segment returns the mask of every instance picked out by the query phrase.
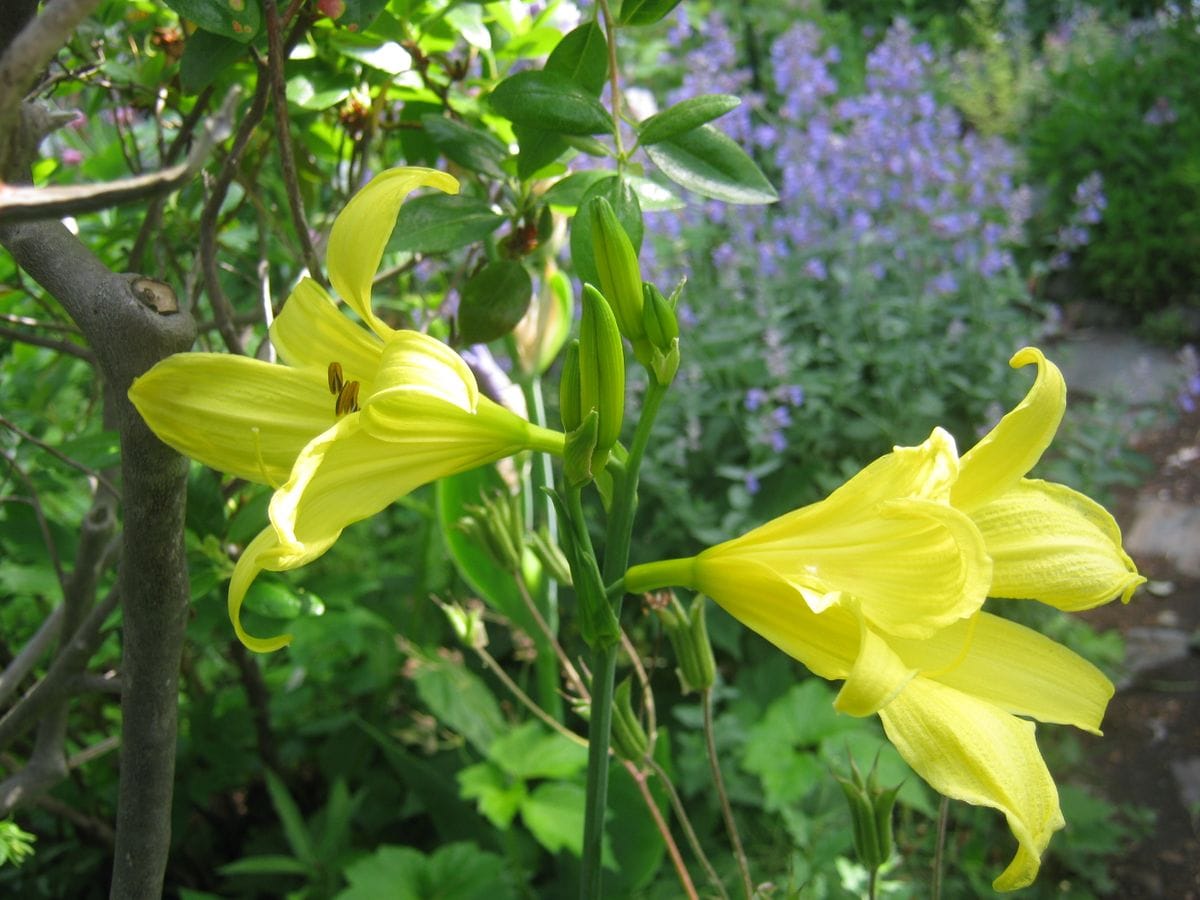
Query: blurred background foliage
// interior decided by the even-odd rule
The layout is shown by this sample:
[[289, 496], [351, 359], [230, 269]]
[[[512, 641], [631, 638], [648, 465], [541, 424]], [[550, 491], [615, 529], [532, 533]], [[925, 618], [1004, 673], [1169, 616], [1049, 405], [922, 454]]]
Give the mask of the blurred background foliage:
[[[481, 99], [505, 76], [550, 63], [599, 94], [606, 62], [562, 38], [593, 14], [589, 3], [340, 0], [303, 4], [286, 41], [286, 112], [307, 233], [295, 230], [270, 113], [244, 127], [241, 157], [222, 144], [202, 175], [172, 195], [77, 218], [79, 236], [108, 265], [169, 280], [201, 323], [200, 349], [223, 348], [213, 293], [229, 298], [234, 333], [250, 353], [264, 353], [265, 319], [321, 249], [333, 217], [368, 174], [400, 163], [447, 166], [464, 182], [462, 194], [406, 207], [375, 292], [387, 318], [464, 344], [491, 337], [490, 351], [471, 350], [517, 383], [533, 415], [554, 422], [553, 339], [569, 325], [578, 285], [564, 221], [587, 196], [603, 193], [640, 229], [644, 274], [667, 290], [683, 275], [683, 363], [646, 465], [635, 559], [686, 554], [819, 496], [894, 443], [917, 442], [938, 422], [967, 444], [1026, 389], [1005, 363], [1022, 343], [1051, 342], [1079, 308], [1178, 344], [1200, 333], [1200, 133], [1200, 40], [1191, 6], [1149, 0], [917, 2], [687, 2], [660, 23], [620, 33], [624, 102], [635, 120], [700, 93], [736, 94], [743, 103], [717, 123], [753, 157], [780, 195], [775, 205], [739, 206], [688, 192], [645, 147], [621, 180], [592, 137], [534, 133]], [[487, 599], [488, 658], [555, 717], [577, 726], [545, 669], [508, 572], [463, 550], [457, 523], [493, 476], [420, 492], [348, 533], [319, 563], [260, 584], [247, 602], [251, 618], [285, 620], [297, 639], [286, 653], [253, 659], [233, 640], [223, 604], [229, 557], [261, 527], [269, 492], [193, 468], [187, 525], [194, 600], [180, 694], [182, 712], [168, 897], [552, 897], [574, 892], [583, 797], [582, 755], [525, 711], [482, 656], [459, 646], [434, 600]], [[830, 688], [710, 608], [719, 673], [715, 737], [756, 877], [772, 896], [849, 897], [864, 890], [844, 801], [829, 773], [876, 759], [884, 782], [899, 783], [898, 862], [885, 873], [888, 897], [927, 897], [938, 802], [885, 743], [876, 722], [833, 716]], [[259, 3], [108, 1], [60, 53], [41, 94], [77, 117], [49, 138], [33, 175], [39, 184], [95, 183], [179, 161], [196, 122], [239, 89], [239, 126], [265, 93], [267, 41]], [[6, 256], [0, 257], [0, 440], [7, 466], [0, 515], [0, 630], [6, 662], [43, 621], [56, 593], [51, 552], [70, 558], [93, 484], [116, 464], [116, 449], [74, 329]], [[76, 768], [47, 801], [22, 809], [0, 835], [0, 887], [20, 897], [103, 897], [116, 788], [114, 756]], [[1105, 859], [1145, 829], [1145, 814], [1111, 806], [1076, 778], [1086, 765], [1071, 734], [1042, 729], [1070, 828], [1056, 837], [1033, 896], [1094, 896], [1112, 888]], [[682, 694], [656, 618], [634, 613], [627, 624], [655, 692], [658, 761], [673, 777], [704, 847], [729, 885], [736, 880], [705, 761], [699, 704]], [[1098, 496], [1138, 477], [1138, 461], [1124, 443], [1124, 408], [1076, 407], [1051, 462], [1054, 477]], [[635, 784], [617, 767], [612, 778], [612, 896], [675, 897], [679, 890]], [[997, 815], [956, 805], [946, 855], [946, 896], [983, 896], [1011, 841]], [[1120, 640], [1021, 606], [1013, 607], [1111, 672], [1120, 666]], [[114, 729], [112, 697], [96, 691], [72, 707], [71, 738], [82, 748]], [[118, 667], [120, 638], [114, 627], [94, 663], [98, 672]], [[570, 602], [557, 626], [568, 648], [580, 647]], [[215, 239], [215, 286], [196, 250]], [[525, 568], [544, 602], [549, 592], [536, 559]], [[505, 475], [532, 488], [540, 476], [520, 468]]]

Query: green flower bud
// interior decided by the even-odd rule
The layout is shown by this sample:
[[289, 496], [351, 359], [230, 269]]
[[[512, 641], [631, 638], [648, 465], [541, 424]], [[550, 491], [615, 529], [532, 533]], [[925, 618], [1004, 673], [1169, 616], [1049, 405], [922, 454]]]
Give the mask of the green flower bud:
[[900, 785], [887, 789], [879, 789], [876, 778], [877, 757], [867, 780], [863, 778], [851, 756], [850, 761], [851, 776], [847, 778], [834, 774], [849, 804], [856, 853], [861, 863], [871, 872], [886, 864], [892, 855], [894, 846], [892, 823], [892, 813]]
[[594, 257], [600, 280], [600, 288], [613, 305], [621, 333], [633, 343], [644, 337], [642, 281], [636, 253], [630, 240], [607, 199], [598, 196], [589, 205]]
[[631, 680], [627, 678], [616, 686], [613, 697], [612, 718], [612, 747], [618, 757], [634, 762], [641, 762], [647, 756], [649, 744], [647, 736], [632, 708], [631, 701]]
[[544, 526], [528, 535], [528, 544], [544, 568], [554, 580], [563, 585], [570, 586], [572, 582], [568, 561], [562, 550], [550, 536], [548, 530]]
[[573, 432], [581, 425], [583, 415], [580, 402], [579, 340], [573, 340], [568, 344], [560, 377], [559, 401], [561, 422], [565, 433]]
[[654, 347], [665, 352], [671, 349], [672, 344], [679, 336], [679, 328], [674, 308], [654, 284], [643, 283], [643, 319], [646, 336]]
[[481, 649], [487, 646], [488, 640], [483, 617], [484, 608], [482, 603], [475, 601], [465, 607], [457, 603], [444, 603], [436, 601], [446, 615], [457, 638], [464, 646], [474, 649]]
[[705, 616], [706, 602], [704, 595], [696, 595], [690, 610], [686, 612], [673, 592], [668, 591], [669, 599], [657, 611], [676, 655], [677, 673], [684, 693], [700, 692], [711, 687], [715, 681], [715, 661], [707, 633]]
[[599, 417], [593, 468], [601, 469], [609, 451], [619, 438], [624, 415], [625, 384], [624, 351], [613, 310], [603, 295], [591, 285], [584, 285], [579, 345], [580, 410], [585, 415], [589, 409], [596, 409]]
[[469, 505], [464, 508], [468, 514], [458, 521], [457, 527], [488, 553], [497, 564], [507, 571], [514, 573], [521, 573], [525, 546], [525, 531], [518, 497], [502, 492], [497, 492], [489, 497], [483, 497], [480, 504]]

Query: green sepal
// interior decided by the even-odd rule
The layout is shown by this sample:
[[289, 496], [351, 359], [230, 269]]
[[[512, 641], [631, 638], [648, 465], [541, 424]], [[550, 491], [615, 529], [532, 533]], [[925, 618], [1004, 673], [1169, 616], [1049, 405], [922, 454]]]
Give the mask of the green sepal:
[[593, 407], [577, 428], [567, 433], [564, 450], [564, 473], [567, 483], [572, 487], [580, 487], [594, 478], [593, 462], [596, 452], [596, 438], [598, 427], [599, 415]]
[[613, 697], [612, 738], [613, 749], [618, 757], [634, 762], [642, 762], [648, 753], [649, 743], [647, 735], [632, 708], [631, 697], [631, 681], [627, 677], [616, 686]]
[[683, 693], [700, 692], [711, 687], [715, 682], [715, 661], [706, 626], [706, 603], [704, 595], [695, 595], [690, 611], [685, 611], [673, 592], [668, 591], [669, 597], [667, 604], [656, 609], [675, 652], [677, 665], [677, 671]]

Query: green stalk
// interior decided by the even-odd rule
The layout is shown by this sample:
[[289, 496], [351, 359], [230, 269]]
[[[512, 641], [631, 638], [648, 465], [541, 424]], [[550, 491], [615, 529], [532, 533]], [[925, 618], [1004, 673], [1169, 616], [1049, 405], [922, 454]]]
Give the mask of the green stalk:
[[[608, 775], [608, 751], [610, 743], [613, 687], [619, 644], [593, 647], [588, 770], [580, 894], [583, 900], [599, 900], [602, 896], [602, 844], [607, 803]], [[624, 576], [627, 567], [637, 495], [639, 469], [655, 419], [667, 389], [651, 377], [623, 475], [614, 478], [614, 494], [607, 525], [602, 575], [605, 586]], [[568, 491], [568, 502], [572, 517], [584, 524], [579, 490]], [[623, 597], [623, 593], [613, 600], [614, 615], [619, 619]]]

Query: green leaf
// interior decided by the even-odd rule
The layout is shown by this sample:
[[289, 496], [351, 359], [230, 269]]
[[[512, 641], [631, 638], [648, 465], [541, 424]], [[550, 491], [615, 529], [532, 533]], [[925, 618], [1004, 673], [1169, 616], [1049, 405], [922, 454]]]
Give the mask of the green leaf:
[[491, 50], [492, 46], [491, 35], [483, 21], [483, 11], [480, 5], [476, 3], [461, 3], [450, 8], [445, 15], [445, 20], [464, 41], [471, 46], [481, 50]]
[[379, 14], [387, 5], [388, 0], [342, 0], [345, 9], [336, 20], [337, 24], [349, 31], [365, 31], [372, 25]]
[[779, 196], [754, 162], [736, 142], [709, 124], [646, 147], [645, 151], [664, 174], [679, 185], [700, 195], [736, 204], [752, 205], [775, 202]]
[[338, 104], [349, 95], [353, 83], [322, 73], [319, 84], [302, 75], [293, 75], [288, 80], [286, 88], [286, 96], [289, 102], [303, 109], [315, 111], [321, 111]]
[[614, 175], [595, 183], [585, 194], [576, 214], [572, 219], [570, 231], [571, 259], [577, 276], [581, 282], [596, 285], [600, 283], [592, 246], [592, 234], [588, 204], [593, 198], [603, 197], [608, 200], [636, 251], [640, 249], [644, 229], [639, 199], [627, 179]]
[[623, 0], [618, 20], [623, 25], [637, 26], [654, 24], [662, 19], [678, 6], [681, 0]]
[[343, 871], [350, 887], [336, 895], [335, 900], [460, 900], [515, 900], [517, 895], [511, 874], [504, 859], [471, 843], [459, 842], [441, 847], [429, 857], [412, 848], [387, 845], [376, 848], [373, 854], [358, 859]]
[[401, 208], [390, 249], [405, 252], [438, 253], [462, 247], [487, 237], [505, 220], [493, 211], [486, 201], [468, 196], [440, 194], [431, 194], [411, 199]]
[[387, 897], [393, 900], [424, 900], [421, 892], [423, 875], [427, 864], [425, 856], [413, 848], [387, 845], [377, 848], [373, 854], [359, 859], [347, 866], [343, 873], [350, 886], [336, 895], [335, 900], [375, 900], [382, 897]]
[[608, 47], [602, 30], [596, 21], [592, 20], [578, 27], [562, 38], [545, 62], [544, 70], [565, 76], [582, 86], [595, 96], [599, 97], [608, 74]]
[[588, 190], [599, 181], [614, 177], [610, 172], [591, 169], [573, 173], [558, 181], [546, 191], [542, 198], [545, 203], [573, 213], [577, 210]]
[[740, 99], [733, 95], [714, 94], [692, 97], [648, 118], [638, 126], [640, 142], [644, 145], [654, 144], [689, 131], [726, 114], [740, 105]]
[[246, 44], [256, 36], [261, 26], [261, 5], [259, 0], [166, 0], [168, 6], [185, 19], [192, 21], [202, 30]]
[[476, 800], [479, 812], [497, 828], [503, 831], [510, 826], [527, 794], [524, 782], [509, 777], [495, 765], [489, 762], [484, 762], [463, 769], [457, 774], [462, 798]]
[[587, 749], [557, 733], [548, 731], [536, 722], [530, 721], [518, 726], [496, 740], [489, 749], [489, 759], [512, 777], [526, 780], [535, 778], [562, 779], [568, 778], [582, 771], [587, 766]]
[[647, 178], [631, 175], [625, 175], [638, 198], [642, 211], [671, 211], [683, 209], [686, 205], [680, 197], [664, 186]]
[[441, 657], [422, 656], [415, 658], [419, 662], [413, 677], [419, 697], [432, 714], [447, 727], [463, 735], [480, 753], [485, 753], [495, 737], [505, 729], [505, 723], [494, 695], [482, 680], [463, 665]]
[[553, 854], [565, 848], [577, 857], [581, 855], [586, 794], [582, 785], [562, 782], [548, 782], [539, 785], [522, 803], [521, 812], [522, 821], [540, 844]]
[[0, 586], [4, 593], [25, 597], [39, 596], [55, 600], [62, 596], [62, 588], [52, 567], [47, 564], [29, 565], [16, 562], [10, 559], [0, 560]]
[[271, 769], [265, 769], [264, 773], [270, 798], [283, 827], [284, 833], [292, 853], [309, 870], [315, 869], [319, 862], [304, 820], [298, 806], [282, 780]]
[[524, 180], [532, 180], [539, 171], [553, 163], [568, 149], [568, 145], [561, 135], [538, 128], [515, 124], [513, 130], [519, 144], [518, 167], [518, 176]]
[[180, 65], [180, 85], [185, 94], [196, 94], [213, 82], [225, 70], [247, 53], [247, 46], [239, 41], [199, 29], [186, 38]]
[[412, 69], [411, 55], [397, 42], [378, 38], [343, 30], [339, 30], [330, 35], [329, 44], [341, 54], [387, 74], [396, 75]]
[[308, 868], [295, 858], [279, 855], [262, 855], [247, 857], [222, 866], [217, 869], [218, 873], [225, 876], [248, 875], [290, 875], [307, 876], [309, 872]]
[[458, 570], [471, 589], [493, 608], [531, 634], [536, 633], [536, 626], [525, 605], [512, 576], [497, 564], [491, 556], [455, 526], [467, 514], [466, 506], [479, 504], [483, 495], [507, 488], [493, 466], [484, 466], [436, 482], [437, 510], [443, 539]]
[[507, 176], [501, 165], [508, 156], [508, 150], [494, 135], [484, 130], [439, 114], [426, 114], [420, 118], [426, 132], [446, 158], [469, 170], [497, 179], [503, 179]]
[[522, 264], [512, 260], [500, 260], [486, 265], [472, 276], [464, 286], [457, 316], [459, 338], [464, 344], [485, 343], [509, 334], [529, 308], [533, 290], [532, 280]]
[[555, 133], [581, 135], [611, 132], [612, 121], [608, 111], [588, 90], [577, 82], [561, 74], [544, 70], [520, 72], [503, 80], [490, 94], [489, 101], [495, 111], [516, 124]]

